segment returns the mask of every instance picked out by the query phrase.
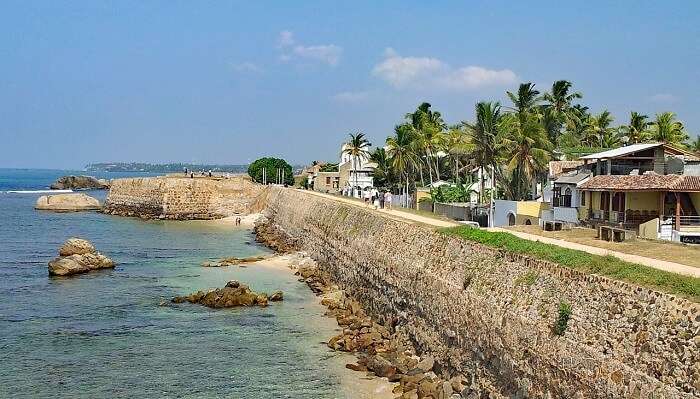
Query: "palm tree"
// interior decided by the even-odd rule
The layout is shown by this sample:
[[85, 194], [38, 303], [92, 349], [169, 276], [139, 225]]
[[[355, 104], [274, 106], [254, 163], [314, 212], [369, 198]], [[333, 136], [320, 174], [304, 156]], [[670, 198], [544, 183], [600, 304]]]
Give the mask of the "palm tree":
[[650, 138], [655, 141], [671, 144], [682, 145], [689, 137], [682, 123], [676, 119], [675, 113], [671, 112], [666, 112], [656, 115], [654, 122], [651, 123]]
[[355, 184], [356, 188], [358, 185], [357, 166], [358, 158], [360, 162], [369, 158], [369, 150], [370, 142], [365, 137], [364, 133], [359, 132], [355, 134], [349, 134], [350, 140], [343, 146], [342, 153], [350, 156], [352, 161], [352, 169], [354, 174]]
[[530, 82], [526, 83], [521, 83], [516, 94], [510, 92], [506, 92], [507, 95], [513, 103], [513, 110], [517, 113], [518, 117], [524, 120], [525, 116], [529, 113], [536, 107], [537, 107], [541, 99], [539, 91], [535, 90], [535, 85]]
[[630, 115], [630, 120], [629, 125], [622, 127], [627, 137], [627, 142], [632, 144], [639, 143], [645, 141], [649, 133], [649, 129], [650, 123], [647, 116], [634, 111], [632, 111]]
[[444, 137], [442, 149], [446, 152], [454, 164], [454, 175], [456, 183], [460, 183], [460, 158], [468, 154], [475, 148], [469, 141], [469, 137], [465, 131], [463, 123], [449, 128], [449, 129], [444, 135]]
[[511, 199], [523, 200], [529, 192], [530, 183], [535, 181], [546, 169], [551, 156], [552, 145], [547, 138], [544, 127], [540, 122], [538, 116], [534, 114], [527, 114], [524, 119], [510, 115], [504, 118], [502, 133], [499, 138], [501, 152], [504, 156], [504, 160], [512, 175], [514, 191], [510, 194]]
[[695, 152], [700, 153], [700, 135], [698, 135], [695, 139], [695, 140], [690, 143], [690, 149]]
[[569, 117], [569, 112], [572, 106], [573, 100], [583, 98], [580, 92], [570, 92], [572, 86], [571, 82], [564, 80], [554, 81], [550, 92], [544, 94], [543, 99], [548, 103], [543, 107], [551, 112], [552, 117], [558, 122], [558, 128], [547, 131], [550, 135], [550, 141], [557, 144], [561, 128], [564, 125]]
[[583, 138], [590, 146], [598, 146], [602, 148], [611, 148], [604, 145], [611, 142], [616, 130], [615, 128], [611, 126], [613, 119], [612, 114], [607, 110], [601, 111], [601, 113], [591, 117], [590, 122], [590, 129], [587, 137]]
[[418, 150], [425, 155], [425, 161], [428, 171], [431, 184], [433, 183], [433, 166], [434, 168], [436, 178], [440, 180], [440, 175], [438, 161], [433, 165], [433, 158], [436, 158], [436, 148], [439, 147], [442, 140], [442, 132], [445, 128], [445, 124], [439, 112], [430, 110], [431, 104], [424, 102], [412, 113], [406, 114], [406, 118], [415, 132], [414, 139]]
[[411, 169], [416, 167], [418, 162], [416, 154], [414, 150], [414, 131], [410, 125], [404, 124], [395, 126], [394, 135], [387, 138], [386, 142], [388, 149], [389, 162], [391, 166], [398, 175], [402, 177], [405, 184], [406, 206], [408, 202], [409, 177]]
[[389, 158], [385, 149], [381, 147], [377, 147], [370, 155], [370, 160], [378, 165], [374, 169], [374, 181], [376, 186], [387, 186], [392, 184], [393, 176]]
[[471, 155], [481, 171], [479, 200], [483, 202], [484, 188], [484, 172], [487, 167], [491, 167], [492, 177], [495, 170], [497, 156], [496, 139], [501, 121], [501, 105], [497, 102], [480, 102], [476, 104], [476, 120], [474, 124], [464, 123], [467, 128], [468, 139], [473, 147]]

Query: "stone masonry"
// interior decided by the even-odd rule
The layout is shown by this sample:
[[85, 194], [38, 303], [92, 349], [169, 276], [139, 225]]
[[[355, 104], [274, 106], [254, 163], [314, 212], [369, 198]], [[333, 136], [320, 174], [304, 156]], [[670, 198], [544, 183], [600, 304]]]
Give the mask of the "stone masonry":
[[188, 178], [183, 177], [151, 177], [147, 178], [126, 178], [113, 180], [104, 208], [105, 213], [124, 216], [133, 216], [151, 219], [214, 219], [239, 214], [246, 214], [258, 211], [255, 207], [257, 198], [265, 188], [242, 177], [235, 177], [228, 179]]
[[[443, 370], [491, 379], [504, 396], [559, 398], [694, 398], [700, 396], [700, 306], [684, 299], [594, 275], [580, 273], [548, 262], [497, 250], [440, 233], [427, 228], [389, 219], [375, 212], [291, 189], [272, 188], [265, 194], [267, 205], [265, 230], [297, 249], [305, 251], [330, 273], [334, 280], [378, 319], [398, 319], [420, 351], [433, 355]], [[563, 336], [555, 335], [553, 329], [562, 302], [571, 304], [572, 315]]]

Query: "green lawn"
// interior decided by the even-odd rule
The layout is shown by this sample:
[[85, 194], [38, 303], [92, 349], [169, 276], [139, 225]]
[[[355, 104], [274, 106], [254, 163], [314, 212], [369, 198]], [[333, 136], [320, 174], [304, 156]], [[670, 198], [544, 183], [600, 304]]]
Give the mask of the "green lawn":
[[441, 232], [496, 248], [504, 249], [515, 253], [531, 255], [536, 258], [548, 260], [563, 266], [580, 271], [601, 275], [628, 282], [684, 297], [695, 302], [700, 302], [700, 278], [697, 278], [659, 270], [646, 266], [623, 261], [613, 256], [601, 256], [544, 243], [523, 239], [506, 232], [493, 232], [465, 227], [439, 229]]

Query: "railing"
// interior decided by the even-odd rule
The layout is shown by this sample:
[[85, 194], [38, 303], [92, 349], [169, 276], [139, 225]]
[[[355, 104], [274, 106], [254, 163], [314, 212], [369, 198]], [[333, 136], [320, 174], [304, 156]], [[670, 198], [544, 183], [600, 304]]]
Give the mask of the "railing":
[[[700, 227], [700, 216], [680, 216], [679, 219], [681, 227]], [[663, 219], [668, 222], [669, 221], [672, 226], [676, 226], [676, 216], [671, 216]]]

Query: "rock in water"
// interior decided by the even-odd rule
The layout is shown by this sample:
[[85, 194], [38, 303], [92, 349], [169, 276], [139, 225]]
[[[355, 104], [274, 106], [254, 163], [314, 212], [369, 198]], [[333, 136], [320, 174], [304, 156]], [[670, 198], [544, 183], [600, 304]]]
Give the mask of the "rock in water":
[[100, 179], [90, 176], [72, 176], [64, 176], [55, 181], [50, 187], [52, 189], [75, 189], [79, 190], [84, 189], [109, 189], [109, 182], [104, 179]]
[[69, 238], [61, 247], [59, 250], [59, 255], [62, 256], [80, 255], [97, 252], [95, 248], [89, 241], [83, 239], [77, 238]]
[[89, 242], [85, 240], [77, 238], [71, 238], [63, 244], [59, 251], [60, 256], [49, 262], [48, 267], [49, 275], [64, 276], [88, 272], [94, 270], [109, 268], [113, 268], [116, 264], [109, 258], [96, 251], [93, 245]]
[[283, 299], [283, 292], [281, 291], [276, 291], [269, 297], [269, 301], [273, 302], [278, 301], [282, 301]]
[[[173, 297], [172, 303], [180, 303], [187, 302], [200, 304], [212, 308], [225, 308], [243, 306], [259, 306], [264, 307], [268, 306], [268, 300], [272, 300], [266, 294], [254, 292], [246, 285], [234, 280], [228, 282], [224, 288], [211, 290], [207, 292], [201, 291], [196, 292], [187, 296]], [[279, 295], [277, 301], [281, 300], [281, 291], [278, 291]]]
[[46, 210], [58, 212], [72, 212], [90, 210], [98, 210], [102, 207], [97, 199], [81, 193], [77, 193], [75, 194], [65, 194], [47, 195], [39, 197], [36, 202], [35, 209], [40, 210]]

